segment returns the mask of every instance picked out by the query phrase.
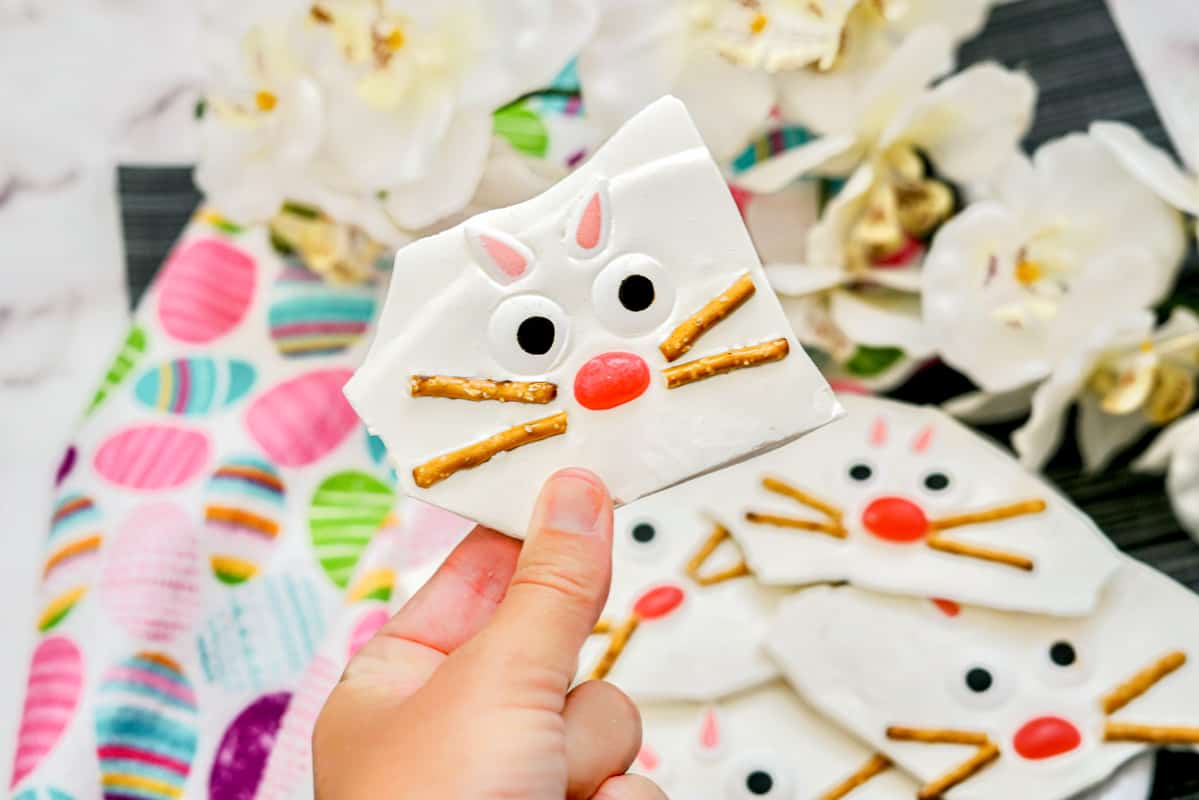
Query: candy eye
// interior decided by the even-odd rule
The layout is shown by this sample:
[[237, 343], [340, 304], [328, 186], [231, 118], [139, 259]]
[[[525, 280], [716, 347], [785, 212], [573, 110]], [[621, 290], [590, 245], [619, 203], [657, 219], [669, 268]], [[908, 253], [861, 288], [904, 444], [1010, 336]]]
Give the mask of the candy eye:
[[996, 667], [994, 660], [974, 658], [967, 661], [950, 676], [950, 691], [965, 706], [976, 709], [990, 709], [999, 706], [1010, 697], [1014, 687]]
[[737, 759], [727, 776], [726, 785], [726, 797], [730, 800], [756, 800], [761, 797], [771, 800], [781, 800], [792, 797], [794, 790], [792, 776], [784, 761], [775, 754], [763, 752], [748, 754]]
[[934, 471], [925, 475], [923, 479], [923, 484], [924, 488], [931, 492], [942, 492], [950, 488], [951, 484], [951, 477], [944, 472], [940, 471]]
[[991, 673], [988, 669], [981, 667], [973, 667], [966, 672], [964, 679], [965, 686], [970, 691], [976, 694], [981, 694], [990, 690], [994, 684], [994, 679]]
[[1074, 665], [1077, 661], [1077, 654], [1072, 644], [1065, 641], [1058, 641], [1051, 646], [1049, 652], [1050, 660], [1056, 665], [1060, 667], [1068, 667]]
[[506, 299], [493, 313], [489, 325], [489, 342], [492, 355], [506, 368], [518, 374], [527, 375], [543, 374], [553, 367], [565, 349], [569, 331], [569, 316], [555, 303], [546, 297], [535, 295], [520, 295]]
[[875, 477], [876, 472], [875, 468], [868, 463], [859, 461], [855, 461], [848, 465], [845, 473], [847, 477], [852, 483], [859, 484], [865, 484]]
[[1074, 686], [1085, 682], [1091, 675], [1090, 665], [1074, 642], [1062, 638], [1051, 643], [1047, 648], [1044, 672], [1046, 683], [1056, 687]]
[[640, 518], [632, 521], [625, 528], [624, 541], [620, 549], [631, 557], [641, 561], [650, 562], [658, 561], [666, 547], [664, 532], [658, 522], [652, 519]]
[[631, 538], [636, 542], [640, 544], [647, 545], [653, 542], [656, 536], [656, 530], [653, 525], [644, 522], [634, 525], [630, 532]]
[[674, 306], [675, 296], [673, 284], [667, 271], [655, 259], [639, 254], [629, 254], [615, 259], [604, 268], [596, 278], [592, 288], [592, 302], [597, 316], [602, 324], [614, 333], [624, 336], [632, 336], [646, 333], [660, 325], [668, 318]]

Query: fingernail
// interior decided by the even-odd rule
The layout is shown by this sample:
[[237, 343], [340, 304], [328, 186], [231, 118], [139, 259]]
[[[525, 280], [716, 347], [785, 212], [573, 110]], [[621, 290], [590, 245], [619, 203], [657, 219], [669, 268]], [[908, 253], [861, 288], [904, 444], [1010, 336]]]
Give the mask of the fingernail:
[[589, 534], [595, 532], [598, 528], [604, 497], [602, 489], [589, 479], [568, 472], [559, 474], [553, 477], [548, 488], [548, 506], [545, 523], [548, 527], [567, 532], [581, 534]]

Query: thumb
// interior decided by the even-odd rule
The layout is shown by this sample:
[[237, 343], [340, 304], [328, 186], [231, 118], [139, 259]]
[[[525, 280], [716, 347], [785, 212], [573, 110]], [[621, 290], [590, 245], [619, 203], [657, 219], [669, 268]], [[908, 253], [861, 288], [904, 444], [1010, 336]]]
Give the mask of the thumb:
[[537, 502], [531, 524], [506, 596], [485, 632], [487, 657], [503, 660], [508, 670], [525, 671], [527, 677], [552, 678], [566, 691], [573, 680], [579, 652], [598, 619], [607, 598], [611, 575], [612, 503], [606, 488], [597, 476], [586, 470], [571, 468], [554, 473], [544, 485]]

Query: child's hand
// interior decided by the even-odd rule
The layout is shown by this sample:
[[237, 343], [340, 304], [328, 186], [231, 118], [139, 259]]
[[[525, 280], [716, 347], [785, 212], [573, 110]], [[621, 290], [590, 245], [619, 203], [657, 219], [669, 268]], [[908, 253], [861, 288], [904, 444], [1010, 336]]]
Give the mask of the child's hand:
[[645, 778], [623, 775], [640, 748], [640, 719], [634, 704], [613, 685], [595, 680], [570, 690], [579, 650], [597, 620], [608, 593], [611, 567], [612, 505], [604, 485], [590, 472], [570, 468], [553, 475], [543, 488], [525, 544], [477, 527], [434, 576], [354, 658], [318, 718], [313, 742], [316, 794], [323, 800], [370, 798], [561, 800], [665, 800], [660, 790]]

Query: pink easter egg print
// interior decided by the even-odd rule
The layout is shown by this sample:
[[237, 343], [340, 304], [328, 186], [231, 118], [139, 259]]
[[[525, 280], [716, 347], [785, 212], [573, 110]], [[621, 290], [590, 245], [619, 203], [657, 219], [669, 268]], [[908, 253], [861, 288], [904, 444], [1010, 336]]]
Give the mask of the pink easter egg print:
[[21, 721], [18, 731], [11, 786], [15, 786], [23, 780], [53, 748], [74, 715], [83, 687], [83, 664], [80, 652], [72, 641], [62, 636], [53, 636], [43, 640], [37, 647], [33, 655]]
[[255, 262], [250, 255], [227, 242], [217, 239], [205, 238], [185, 243], [176, 248], [165, 263], [159, 284], [158, 317], [165, 331], [179, 341], [195, 344], [207, 343], [230, 332], [245, 316], [254, 295], [255, 277]]
[[[317, 716], [339, 679], [341, 668], [326, 657], [316, 656], [305, 671], [283, 717], [274, 746], [270, 754], [256, 797], [266, 800], [291, 796], [301, 781], [312, 781], [311, 752], [311, 740]], [[297, 793], [303, 796], [312, 796], [311, 786], [307, 791]]]
[[370, 640], [381, 627], [388, 621], [389, 617], [386, 608], [377, 606], [366, 611], [355, 624], [351, 632], [348, 647], [347, 658], [352, 658], [365, 643]]
[[211, 444], [207, 435], [199, 431], [177, 426], [158, 424], [146, 424], [127, 428], [112, 435], [101, 444], [94, 457], [93, 464], [97, 472], [112, 483], [131, 489], [158, 490], [180, 486], [197, 476], [208, 463], [211, 453]]
[[246, 427], [257, 443], [276, 464], [291, 467], [303, 466], [315, 462], [337, 447], [358, 426], [358, 417], [342, 394], [342, 388], [353, 372], [347, 369], [327, 369], [309, 372], [282, 382], [257, 398], [246, 412]]
[[433, 505], [417, 500], [411, 500], [407, 507], [407, 523], [404, 527], [405, 545], [402, 550], [400, 565], [402, 569], [413, 568], [444, 559], [466, 536], [475, 526], [474, 522]]
[[109, 615], [127, 632], [141, 640], [156, 643], [167, 643], [191, 628], [200, 607], [201, 567], [197, 526], [187, 513], [171, 503], [157, 502], [136, 507], [125, 519], [108, 547], [100, 585], [101, 600]]

